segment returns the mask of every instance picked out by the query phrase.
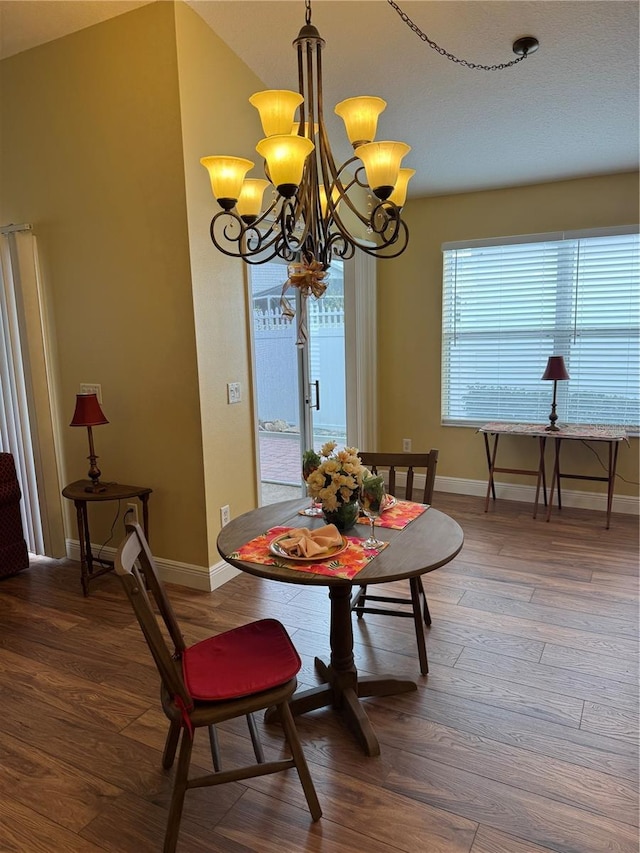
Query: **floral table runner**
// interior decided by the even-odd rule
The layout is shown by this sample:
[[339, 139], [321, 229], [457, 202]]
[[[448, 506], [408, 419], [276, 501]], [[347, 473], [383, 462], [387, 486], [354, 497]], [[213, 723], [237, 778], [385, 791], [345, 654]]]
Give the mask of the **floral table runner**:
[[[376, 527], [387, 528], [399, 530], [403, 529], [412, 521], [428, 509], [428, 505], [416, 503], [411, 501], [402, 500], [398, 500], [395, 505], [388, 509], [385, 509], [379, 518], [377, 518], [375, 523]], [[358, 524], [370, 524], [369, 520], [365, 516], [361, 516], [358, 520]]]
[[269, 550], [269, 545], [273, 538], [286, 532], [293, 528], [282, 526], [273, 528], [251, 540], [229, 556], [233, 558], [253, 563], [276, 566], [293, 570], [343, 578], [349, 580], [356, 576], [389, 543], [384, 543], [382, 547], [374, 550], [364, 549], [362, 539], [356, 537], [346, 536], [348, 547], [341, 553], [324, 561], [303, 562], [298, 560], [289, 560], [273, 555]]

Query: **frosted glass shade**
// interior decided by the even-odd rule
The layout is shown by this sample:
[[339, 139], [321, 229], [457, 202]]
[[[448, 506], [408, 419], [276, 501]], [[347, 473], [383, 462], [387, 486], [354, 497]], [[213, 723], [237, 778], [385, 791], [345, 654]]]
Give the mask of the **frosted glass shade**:
[[400, 208], [405, 204], [408, 187], [408, 182], [415, 173], [415, 169], [401, 168], [393, 191], [389, 197], [389, 201], [393, 202], [396, 206]]
[[367, 96], [361, 96], [347, 99], [336, 105], [335, 113], [343, 119], [349, 140], [354, 148], [374, 140], [377, 128], [378, 117], [386, 106], [386, 102], [379, 97]]
[[268, 176], [280, 194], [286, 198], [291, 198], [295, 193], [301, 181], [306, 158], [315, 147], [309, 138], [289, 134], [273, 136], [261, 140], [256, 147], [257, 152], [266, 160]]
[[389, 141], [373, 142], [362, 145], [357, 148], [356, 155], [362, 160], [365, 170], [368, 184], [376, 196], [382, 200], [387, 200], [392, 193], [399, 176], [401, 159], [412, 149], [406, 143]]
[[252, 161], [242, 158], [227, 156], [208, 156], [200, 159], [201, 164], [208, 170], [211, 183], [212, 191], [220, 206], [225, 210], [230, 210], [234, 207], [239, 196], [246, 173], [255, 165]]
[[300, 93], [286, 90], [267, 90], [256, 93], [249, 98], [249, 102], [258, 110], [264, 133], [267, 136], [290, 134], [296, 109], [303, 102], [303, 97]]
[[261, 210], [264, 191], [269, 186], [269, 182], [263, 179], [255, 179], [252, 178], [244, 180], [240, 194], [237, 201], [236, 208], [238, 214], [247, 224], [251, 224], [259, 215]]

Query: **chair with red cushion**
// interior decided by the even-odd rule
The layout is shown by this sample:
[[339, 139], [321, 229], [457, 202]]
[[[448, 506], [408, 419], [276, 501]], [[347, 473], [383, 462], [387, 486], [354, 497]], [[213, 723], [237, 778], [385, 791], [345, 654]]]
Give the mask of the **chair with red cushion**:
[[[191, 646], [186, 645], [158, 573], [142, 528], [137, 523], [126, 523], [127, 534], [116, 554], [115, 567], [136, 615], [161, 677], [161, 703], [170, 723], [162, 760], [164, 769], [169, 769], [173, 764], [181, 732], [182, 736], [163, 849], [164, 853], [175, 852], [186, 789], [237, 781], [293, 768], [297, 770], [313, 821], [319, 820], [322, 813], [289, 706], [289, 701], [297, 686], [296, 675], [302, 665], [297, 652], [281, 622], [271, 619], [259, 620], [206, 639]], [[257, 764], [222, 771], [214, 725], [239, 716], [247, 716]], [[272, 706], [277, 708], [292, 757], [276, 761], [265, 761], [251, 714]], [[204, 727], [209, 730], [214, 773], [188, 779], [195, 729]], [[162, 622], [171, 640], [172, 650], [165, 639]]]

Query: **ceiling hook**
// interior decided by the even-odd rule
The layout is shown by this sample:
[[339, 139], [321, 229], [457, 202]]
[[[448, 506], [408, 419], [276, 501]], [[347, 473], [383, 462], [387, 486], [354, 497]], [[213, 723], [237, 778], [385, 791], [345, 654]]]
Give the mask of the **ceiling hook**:
[[514, 53], [520, 56], [525, 56], [536, 51], [539, 47], [539, 42], [534, 36], [525, 36], [518, 39], [513, 43], [512, 48]]

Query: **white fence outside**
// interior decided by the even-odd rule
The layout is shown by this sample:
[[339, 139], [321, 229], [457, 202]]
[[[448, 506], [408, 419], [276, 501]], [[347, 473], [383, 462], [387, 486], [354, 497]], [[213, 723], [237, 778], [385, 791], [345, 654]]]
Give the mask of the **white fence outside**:
[[[256, 362], [261, 365], [261, 380], [258, 384], [258, 417], [261, 422], [281, 420], [295, 428], [299, 426], [296, 336], [296, 320], [283, 317], [279, 306], [265, 310], [254, 308], [254, 334]], [[320, 384], [320, 411], [314, 413], [314, 434], [321, 433], [339, 438], [345, 433], [346, 417], [345, 392], [344, 314], [342, 301], [328, 299], [318, 300], [310, 299], [307, 304], [307, 321], [310, 344], [310, 365], [312, 382], [318, 380]]]

